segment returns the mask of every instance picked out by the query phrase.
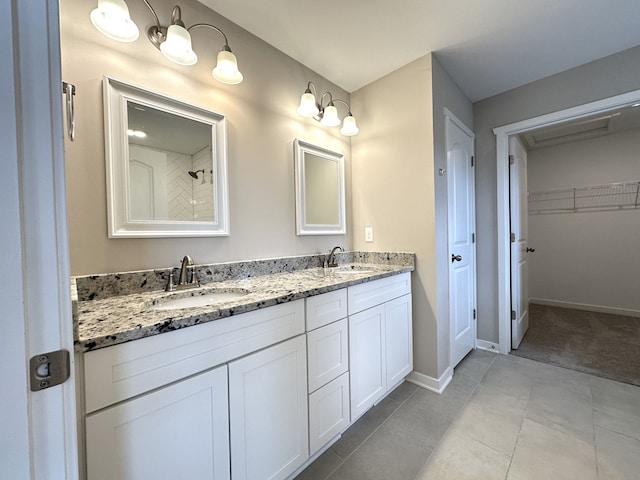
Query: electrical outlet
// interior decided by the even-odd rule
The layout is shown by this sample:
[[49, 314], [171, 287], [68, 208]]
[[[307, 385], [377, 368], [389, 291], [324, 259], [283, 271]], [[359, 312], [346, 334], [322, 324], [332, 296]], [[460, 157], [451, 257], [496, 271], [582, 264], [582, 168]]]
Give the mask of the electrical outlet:
[[366, 226], [364, 229], [365, 242], [369, 242], [370, 243], [374, 241], [374, 236], [373, 227], [369, 226]]

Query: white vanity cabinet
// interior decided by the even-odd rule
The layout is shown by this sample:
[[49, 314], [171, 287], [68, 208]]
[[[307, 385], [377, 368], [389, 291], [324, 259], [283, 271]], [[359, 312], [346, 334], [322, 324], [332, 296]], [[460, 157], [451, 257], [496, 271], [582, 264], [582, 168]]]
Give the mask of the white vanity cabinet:
[[308, 449], [307, 370], [305, 336], [302, 335], [230, 363], [229, 368], [230, 433], [231, 441], [231, 467], [234, 480], [285, 479], [307, 460], [309, 453]]
[[[304, 310], [304, 300], [299, 300], [85, 353], [83, 359], [84, 367], [86, 462], [88, 480], [131, 480], [160, 478], [226, 479], [230, 478], [273, 479], [286, 478], [288, 469], [298, 467], [308, 456], [306, 356]], [[229, 418], [237, 419], [241, 414], [246, 416], [244, 427], [250, 434], [244, 447], [236, 442], [235, 451], [230, 453]], [[253, 470], [245, 477], [231, 471], [230, 460], [244, 454], [246, 465], [258, 465], [263, 470]], [[251, 393], [243, 403], [235, 393], [230, 405], [228, 392], [238, 392], [239, 365], [245, 366], [243, 391]], [[265, 422], [275, 418], [268, 433], [263, 428]], [[293, 459], [289, 456], [293, 450], [299, 450], [299, 458]], [[279, 472], [283, 474], [272, 476], [268, 471]], [[281, 468], [274, 464], [282, 460]]]
[[354, 421], [364, 413], [389, 391], [398, 385], [413, 368], [411, 296], [410, 273], [406, 273], [361, 284], [348, 288], [350, 376], [351, 416]]
[[412, 334], [410, 273], [405, 273], [258, 310], [88, 352], [77, 363], [83, 371], [80, 393], [84, 424], [86, 480], [143, 480], [159, 478], [177, 478], [227, 480], [286, 480], [296, 474], [366, 411], [403, 380], [412, 369]]
[[347, 312], [347, 289], [342, 289], [307, 298], [306, 303], [306, 312], [308, 359], [309, 425], [309, 435], [310, 453], [313, 455], [350, 425], [349, 385], [349, 352]]

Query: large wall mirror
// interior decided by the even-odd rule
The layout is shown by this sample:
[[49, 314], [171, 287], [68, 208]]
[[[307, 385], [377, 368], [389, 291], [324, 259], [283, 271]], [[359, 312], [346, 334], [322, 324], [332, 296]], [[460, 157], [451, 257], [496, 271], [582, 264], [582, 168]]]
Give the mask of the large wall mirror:
[[109, 236], [113, 238], [124, 237], [188, 237], [229, 235], [226, 120], [222, 115], [163, 96], [105, 76], [104, 83], [105, 121]]
[[342, 154], [325, 149], [295, 138], [294, 145], [296, 206], [296, 227], [298, 235], [333, 235], [346, 233], [345, 204], [344, 158]]

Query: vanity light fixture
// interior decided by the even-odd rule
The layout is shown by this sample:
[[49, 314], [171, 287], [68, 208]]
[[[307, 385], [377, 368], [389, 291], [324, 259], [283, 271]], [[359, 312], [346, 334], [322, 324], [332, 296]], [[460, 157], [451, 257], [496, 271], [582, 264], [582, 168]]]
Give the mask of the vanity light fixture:
[[[243, 81], [243, 76], [237, 66], [237, 59], [230, 49], [226, 35], [217, 27], [204, 23], [198, 23], [186, 28], [181, 18], [181, 9], [177, 4], [173, 7], [170, 27], [162, 26], [155, 11], [147, 0], [142, 0], [155, 18], [155, 24], [147, 29], [147, 37], [152, 44], [162, 52], [164, 56], [175, 63], [182, 65], [194, 65], [198, 59], [197, 54], [193, 51], [190, 31], [199, 27], [205, 27], [214, 30], [223, 36], [225, 44], [217, 56], [217, 65], [212, 71], [212, 75], [219, 81], [226, 84], [237, 84]], [[98, 0], [98, 7], [91, 12], [90, 17], [92, 23], [96, 29], [109, 38], [123, 42], [131, 42], [136, 40], [139, 35], [138, 28], [130, 17], [128, 8], [124, 0]]]
[[[342, 122], [341, 134], [347, 136], [354, 136], [360, 131], [350, 110], [350, 106], [346, 101], [333, 98], [331, 93], [327, 91], [322, 94], [318, 100], [317, 90], [313, 82], [308, 82], [307, 88], [301, 97], [300, 104], [297, 110], [298, 114], [307, 118], [313, 118], [325, 126], [330, 127], [339, 126]], [[347, 107], [348, 113], [341, 123], [335, 104], [336, 102], [343, 104]], [[325, 97], [328, 97], [328, 102], [324, 105]]]

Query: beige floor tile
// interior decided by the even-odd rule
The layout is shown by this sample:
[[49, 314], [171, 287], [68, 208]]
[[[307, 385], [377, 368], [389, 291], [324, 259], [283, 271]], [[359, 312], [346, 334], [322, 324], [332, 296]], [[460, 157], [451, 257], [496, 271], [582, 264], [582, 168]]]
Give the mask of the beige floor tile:
[[593, 480], [597, 479], [596, 468], [595, 449], [594, 445], [567, 434], [530, 420], [525, 419], [520, 433], [507, 478], [507, 480], [541, 480], [545, 479], [564, 480]]
[[552, 376], [548, 379], [535, 381], [526, 411], [526, 418], [536, 422], [575, 436], [594, 444], [592, 399], [589, 385], [585, 388], [581, 385], [560, 382]]
[[608, 430], [596, 427], [596, 453], [598, 469], [598, 478], [601, 480], [636, 480], [640, 475], [640, 441]]
[[621, 383], [598, 377], [591, 377], [591, 384], [594, 408], [594, 423], [599, 426], [640, 440], [640, 387]]
[[470, 437], [463, 429], [453, 428], [447, 432], [439, 446], [415, 480], [504, 480], [509, 466], [510, 457]]
[[493, 390], [480, 385], [470, 400], [460, 413], [454, 425], [466, 432], [468, 436], [489, 446], [506, 455], [512, 456], [521, 427], [527, 402], [523, 399], [503, 392]]

